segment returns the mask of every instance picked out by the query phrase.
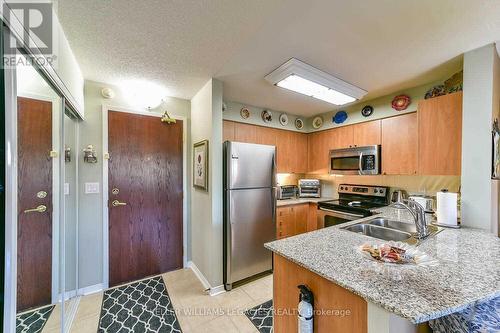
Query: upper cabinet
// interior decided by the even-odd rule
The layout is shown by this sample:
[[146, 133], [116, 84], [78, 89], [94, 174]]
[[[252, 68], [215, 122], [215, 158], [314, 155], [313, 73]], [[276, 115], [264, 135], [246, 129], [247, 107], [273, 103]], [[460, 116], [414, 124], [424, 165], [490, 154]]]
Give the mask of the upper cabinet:
[[417, 161], [418, 145], [418, 120], [416, 112], [390, 118], [386, 118], [381, 121], [382, 133], [382, 173], [389, 175], [413, 175], [417, 174], [418, 160]]
[[334, 137], [331, 130], [326, 130], [328, 131], [323, 131], [311, 133], [308, 136], [308, 172], [314, 174], [327, 174], [329, 165], [329, 150], [332, 149]]
[[461, 175], [461, 151], [462, 129], [462, 92], [459, 92], [430, 99], [420, 101], [418, 105], [418, 118], [419, 174], [426, 175]]
[[229, 121], [224, 121], [223, 124], [223, 142], [228, 141], [235, 141], [235, 126], [237, 123]]
[[337, 149], [348, 148], [353, 146], [353, 126], [344, 126], [333, 129], [326, 131], [330, 133], [331, 139], [330, 149]]
[[307, 173], [307, 153], [308, 147], [307, 134], [248, 124], [224, 120], [223, 124], [223, 141], [229, 141], [244, 142], [276, 146], [276, 157], [277, 171], [280, 173]]
[[435, 98], [419, 101], [417, 113], [405, 113], [398, 116], [330, 129], [307, 134], [298, 132], [228, 121], [224, 121], [223, 135], [225, 140], [272, 145], [276, 146], [277, 169], [279, 173], [290, 173], [329, 174], [329, 150], [374, 145], [382, 145], [382, 173], [389, 175], [460, 175], [461, 171], [462, 96], [461, 92]]
[[382, 120], [374, 120], [376, 121], [371, 121], [357, 124], [352, 126], [353, 128], [353, 144], [355, 147], [364, 146], [375, 145], [379, 145], [382, 143], [381, 136], [381, 126]]

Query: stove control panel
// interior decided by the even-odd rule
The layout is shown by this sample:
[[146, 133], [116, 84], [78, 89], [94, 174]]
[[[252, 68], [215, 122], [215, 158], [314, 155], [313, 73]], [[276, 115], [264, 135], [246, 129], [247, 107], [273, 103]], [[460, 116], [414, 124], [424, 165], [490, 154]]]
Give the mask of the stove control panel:
[[340, 184], [338, 188], [338, 193], [349, 194], [353, 194], [371, 196], [383, 197], [387, 196], [388, 192], [388, 187], [374, 186], [356, 185]]

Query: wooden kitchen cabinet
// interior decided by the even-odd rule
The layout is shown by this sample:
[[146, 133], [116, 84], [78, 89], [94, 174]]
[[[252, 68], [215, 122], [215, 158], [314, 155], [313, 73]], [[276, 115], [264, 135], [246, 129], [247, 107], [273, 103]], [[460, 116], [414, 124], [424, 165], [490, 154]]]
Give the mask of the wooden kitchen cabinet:
[[418, 170], [421, 175], [461, 175], [461, 152], [462, 130], [462, 92], [455, 93], [420, 101], [418, 107], [419, 166]]
[[287, 206], [283, 207], [278, 207], [276, 210], [276, 225], [277, 229], [276, 234], [277, 239], [289, 237], [293, 235], [294, 225], [294, 220], [293, 211], [291, 210], [291, 206]]
[[331, 144], [330, 149], [339, 149], [352, 147], [354, 144], [354, 126], [343, 126], [330, 130], [331, 139]]
[[295, 173], [308, 173], [308, 159], [307, 161], [308, 153], [308, 135], [304, 133], [293, 132], [292, 142], [292, 146], [290, 150], [292, 161], [291, 170]]
[[280, 173], [307, 173], [308, 169], [307, 153], [308, 147], [308, 134], [284, 130], [261, 126], [224, 120], [223, 125], [223, 136], [224, 140], [249, 143], [263, 144], [276, 146], [276, 157], [277, 171]]
[[308, 141], [308, 173], [315, 174], [328, 174], [329, 170], [329, 150], [332, 149], [332, 133], [330, 129], [326, 131], [316, 132], [309, 134]]
[[357, 124], [353, 125], [353, 145], [356, 147], [374, 145], [381, 145], [381, 120], [374, 120], [376, 121], [371, 121]]
[[302, 204], [278, 207], [276, 211], [277, 213], [277, 237], [278, 239], [292, 236], [307, 232], [308, 226], [309, 205], [307, 202], [306, 204]]
[[308, 210], [309, 208], [307, 227], [307, 232], [313, 231], [318, 229], [317, 214], [318, 207], [317, 203], [310, 203], [309, 206]]
[[235, 141], [235, 122], [228, 121], [224, 121], [223, 124], [223, 142], [228, 141]]
[[256, 143], [257, 141], [257, 126], [249, 124], [235, 122], [234, 125], [234, 132], [235, 130], [234, 137], [234, 141], [239, 142], [252, 143]]
[[300, 290], [296, 287], [303, 284], [308, 286], [314, 294], [314, 307], [320, 314], [322, 310], [343, 309], [348, 309], [350, 314], [346, 316], [330, 315], [316, 315], [313, 322], [314, 326], [314, 332], [321, 332], [364, 333], [368, 331], [368, 304], [363, 298], [344, 288], [274, 253], [273, 296], [274, 318], [274, 332], [281, 333], [298, 332], [297, 308]]
[[416, 175], [418, 166], [418, 118], [416, 113], [412, 113], [390, 118], [382, 119], [382, 173], [389, 175]]

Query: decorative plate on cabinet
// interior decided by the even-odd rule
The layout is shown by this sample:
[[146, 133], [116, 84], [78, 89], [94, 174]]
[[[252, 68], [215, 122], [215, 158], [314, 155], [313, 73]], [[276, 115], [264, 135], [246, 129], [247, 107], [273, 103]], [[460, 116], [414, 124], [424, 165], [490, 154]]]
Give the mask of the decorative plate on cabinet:
[[391, 104], [393, 109], [394, 109], [397, 111], [401, 111], [406, 110], [409, 105], [410, 105], [411, 101], [410, 97], [407, 95], [399, 95], [395, 97], [394, 98]]
[[248, 108], [243, 108], [240, 110], [240, 114], [243, 119], [248, 119], [250, 116], [250, 112]]
[[323, 123], [323, 118], [320, 116], [318, 116], [314, 118], [312, 122], [312, 125], [314, 129], [318, 129], [322, 127]]
[[279, 115], [279, 121], [282, 126], [286, 126], [287, 125], [289, 120], [288, 121], [288, 117], [287, 114], [283, 113]]
[[295, 121], [295, 127], [300, 130], [301, 129], [303, 129], [304, 125], [304, 123], [302, 119], [301, 118], [297, 118]]
[[272, 114], [271, 112], [267, 110], [263, 110], [261, 114], [261, 116], [262, 120], [266, 123], [270, 123], [272, 120]]
[[426, 99], [432, 98], [444, 95], [446, 94], [445, 87], [444, 85], [438, 85], [433, 87], [427, 91], [424, 97]]
[[334, 115], [333, 119], [332, 119], [334, 123], [339, 124], [343, 123], [348, 117], [347, 113], [344, 111], [339, 111]]
[[374, 110], [372, 106], [368, 105], [366, 105], [366, 107], [365, 105], [361, 111], [361, 114], [365, 117], [369, 117], [371, 114], [372, 116], [372, 114]]

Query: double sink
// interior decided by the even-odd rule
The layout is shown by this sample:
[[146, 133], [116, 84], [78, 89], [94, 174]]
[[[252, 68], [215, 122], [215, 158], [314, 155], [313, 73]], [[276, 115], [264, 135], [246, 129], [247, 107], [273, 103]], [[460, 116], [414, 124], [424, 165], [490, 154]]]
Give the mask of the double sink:
[[[391, 220], [381, 217], [377, 217], [372, 219], [341, 228], [342, 229], [379, 239], [390, 241], [400, 241], [411, 244], [416, 244], [420, 242], [414, 235], [416, 232], [416, 226], [413, 224]], [[429, 237], [440, 232], [443, 229], [432, 225], [428, 225], [430, 233]]]

